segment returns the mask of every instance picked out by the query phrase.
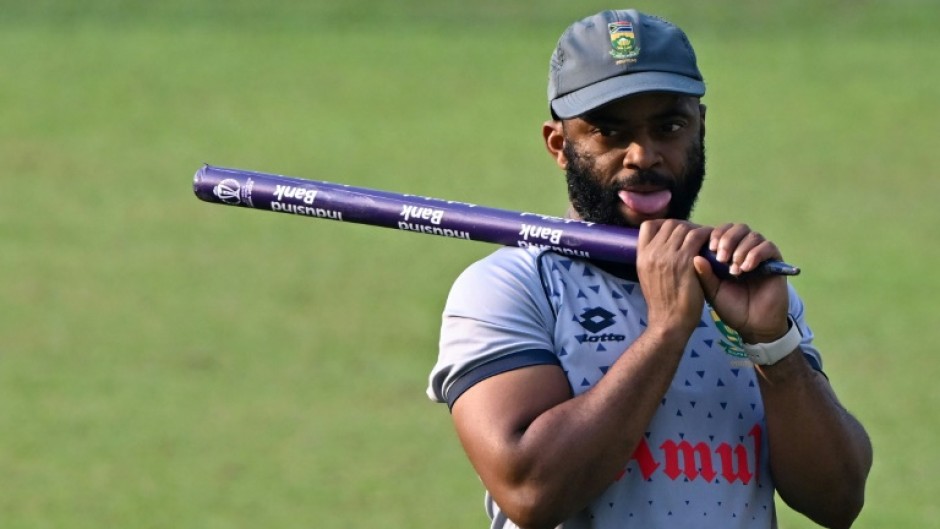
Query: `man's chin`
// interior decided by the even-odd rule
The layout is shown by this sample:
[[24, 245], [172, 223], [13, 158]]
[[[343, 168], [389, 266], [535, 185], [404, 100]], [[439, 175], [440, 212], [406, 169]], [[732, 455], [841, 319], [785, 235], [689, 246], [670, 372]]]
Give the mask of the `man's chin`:
[[653, 220], [669, 218], [670, 214], [668, 206], [657, 212], [651, 214], [638, 212], [628, 207], [624, 204], [620, 203], [615, 207], [603, 212], [599, 211], [589, 212], [585, 214], [578, 213], [578, 218], [591, 222], [608, 225], [638, 229], [642, 223], [648, 220]]
[[644, 222], [650, 220], [654, 220], [668, 218], [669, 211], [667, 207], [659, 211], [652, 213], [639, 212], [625, 206], [620, 209], [620, 216], [622, 220], [621, 224], [628, 227], [637, 228]]

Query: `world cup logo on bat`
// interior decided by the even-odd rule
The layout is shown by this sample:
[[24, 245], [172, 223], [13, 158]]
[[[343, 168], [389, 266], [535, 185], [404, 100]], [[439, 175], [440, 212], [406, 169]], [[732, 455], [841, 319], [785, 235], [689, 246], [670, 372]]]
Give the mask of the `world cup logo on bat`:
[[232, 205], [236, 205], [240, 203], [240, 184], [237, 180], [231, 179], [224, 179], [217, 184], [213, 189], [213, 193], [217, 198], [224, 203]]

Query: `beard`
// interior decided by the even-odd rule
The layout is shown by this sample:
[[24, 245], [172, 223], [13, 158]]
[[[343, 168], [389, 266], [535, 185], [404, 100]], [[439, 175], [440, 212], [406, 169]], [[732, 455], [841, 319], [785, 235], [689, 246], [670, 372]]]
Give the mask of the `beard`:
[[669, 190], [672, 194], [667, 213], [668, 218], [689, 220], [704, 181], [705, 171], [705, 157], [704, 142], [701, 138], [686, 151], [685, 171], [674, 180], [654, 170], [640, 170], [630, 177], [603, 185], [595, 170], [595, 160], [593, 156], [580, 153], [576, 150], [572, 141], [565, 141], [564, 153], [568, 161], [566, 172], [569, 199], [575, 210], [584, 221], [611, 225], [633, 227], [619, 210], [622, 202], [617, 193], [629, 186], [650, 185]]

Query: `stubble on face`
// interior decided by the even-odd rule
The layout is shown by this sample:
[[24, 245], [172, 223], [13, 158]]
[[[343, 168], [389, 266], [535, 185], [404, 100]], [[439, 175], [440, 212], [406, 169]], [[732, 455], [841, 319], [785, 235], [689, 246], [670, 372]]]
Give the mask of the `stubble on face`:
[[654, 186], [671, 191], [672, 195], [666, 216], [669, 218], [689, 220], [704, 181], [705, 171], [705, 158], [704, 141], [702, 136], [687, 149], [683, 173], [673, 179], [654, 170], [639, 170], [628, 178], [612, 181], [606, 184], [596, 168], [596, 161], [592, 155], [578, 151], [574, 142], [566, 136], [564, 153], [567, 158], [566, 177], [570, 202], [581, 219], [590, 222], [611, 225], [633, 227], [621, 212], [622, 201], [618, 195], [620, 191], [630, 186]]

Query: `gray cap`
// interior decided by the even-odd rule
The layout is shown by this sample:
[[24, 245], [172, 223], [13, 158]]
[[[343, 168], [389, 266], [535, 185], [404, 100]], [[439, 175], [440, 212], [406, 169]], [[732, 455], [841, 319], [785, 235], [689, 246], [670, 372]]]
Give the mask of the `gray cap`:
[[563, 33], [551, 58], [548, 88], [549, 106], [555, 117], [565, 119], [581, 115], [619, 98], [645, 92], [671, 92], [701, 97], [705, 92], [705, 84], [697, 65], [695, 53], [684, 32], [674, 25], [660, 18], [631, 10], [607, 10], [574, 23]]

